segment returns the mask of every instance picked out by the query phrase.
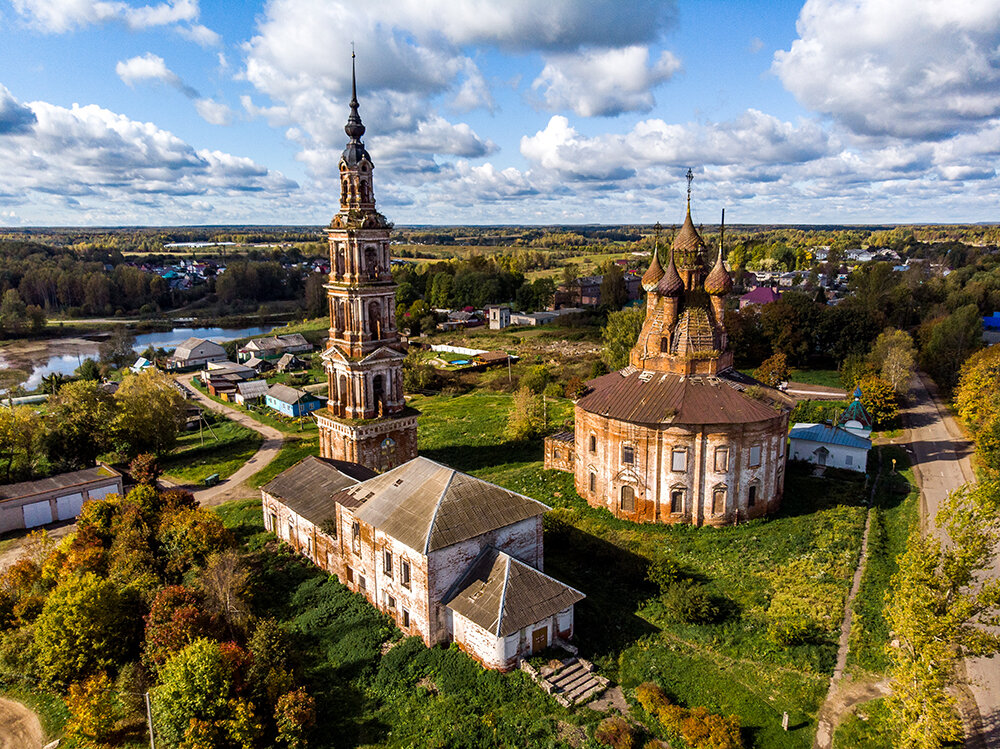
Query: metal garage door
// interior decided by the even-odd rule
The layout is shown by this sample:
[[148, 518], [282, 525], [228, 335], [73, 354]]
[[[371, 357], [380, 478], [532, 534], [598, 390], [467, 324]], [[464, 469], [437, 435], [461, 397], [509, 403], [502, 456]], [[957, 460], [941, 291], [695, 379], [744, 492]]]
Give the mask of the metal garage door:
[[77, 493], [57, 498], [57, 517], [59, 521], [77, 517], [81, 509], [83, 501], [83, 497], [82, 493]]
[[90, 489], [88, 493], [89, 499], [94, 500], [103, 499], [109, 494], [118, 492], [118, 488], [117, 484], [113, 484], [106, 486], [94, 489]]
[[24, 524], [25, 528], [31, 528], [50, 523], [52, 522], [52, 516], [51, 509], [49, 501], [23, 505]]

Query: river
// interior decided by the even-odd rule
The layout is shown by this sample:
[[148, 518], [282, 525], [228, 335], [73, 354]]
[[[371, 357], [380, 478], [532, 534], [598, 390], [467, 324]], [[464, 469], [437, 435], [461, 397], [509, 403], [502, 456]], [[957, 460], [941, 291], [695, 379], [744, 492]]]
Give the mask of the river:
[[[0, 348], [0, 369], [20, 369], [29, 372], [28, 380], [21, 384], [28, 392], [40, 386], [42, 377], [54, 373], [72, 375], [84, 358], [97, 358], [100, 337], [56, 337], [12, 342]], [[172, 349], [189, 337], [207, 338], [220, 343], [236, 339], [268, 334], [277, 325], [239, 328], [203, 327], [176, 327], [171, 330], [140, 334], [136, 336], [135, 351], [141, 352], [151, 345], [157, 348]]]

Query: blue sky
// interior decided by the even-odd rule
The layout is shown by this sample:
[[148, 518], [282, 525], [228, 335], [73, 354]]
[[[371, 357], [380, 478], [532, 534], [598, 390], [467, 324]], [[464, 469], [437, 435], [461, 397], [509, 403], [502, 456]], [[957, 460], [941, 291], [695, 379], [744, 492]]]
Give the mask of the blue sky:
[[357, 45], [360, 107], [376, 169], [376, 193], [381, 211], [398, 224], [676, 223], [683, 212], [684, 172], [693, 167], [695, 220], [714, 223], [723, 205], [734, 223], [968, 222], [997, 220], [1000, 121], [1000, 0], [831, 0], [744, 2], [717, 0], [370, 0], [272, 0], [258, 4], [163, 0], [0, 0], [0, 226], [326, 223], [336, 210], [336, 172], [349, 96], [351, 41]]

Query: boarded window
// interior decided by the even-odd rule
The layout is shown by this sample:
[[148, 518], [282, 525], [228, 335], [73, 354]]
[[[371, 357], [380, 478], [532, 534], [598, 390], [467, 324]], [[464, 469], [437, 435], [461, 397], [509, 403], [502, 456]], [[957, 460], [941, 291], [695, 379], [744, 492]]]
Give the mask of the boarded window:
[[712, 511], [714, 515], [720, 515], [725, 513], [726, 505], [726, 490], [724, 487], [720, 487], [713, 490], [713, 498]]
[[597, 449], [597, 441], [595, 435], [590, 435], [589, 440], [589, 449], [591, 453], [595, 453]]
[[410, 564], [408, 560], [402, 560], [400, 566], [401, 584], [408, 589], [410, 586]]
[[622, 453], [622, 463], [629, 464], [634, 464], [634, 448], [630, 445], [623, 445], [621, 449]]
[[596, 474], [590, 471], [589, 476], [589, 491], [593, 493], [596, 489]]
[[778, 457], [783, 458], [785, 454], [786, 440], [780, 438], [779, 443]]
[[272, 532], [277, 532], [278, 526], [278, 518], [277, 514], [273, 512], [269, 514], [269, 519], [270, 523], [267, 529]]
[[384, 573], [390, 580], [393, 576], [393, 568], [392, 555], [391, 550], [386, 549], [388, 550], [384, 550]]
[[749, 463], [750, 467], [759, 467], [761, 463], [761, 446], [753, 446], [750, 448], [750, 452]]
[[715, 471], [720, 472], [724, 472], [728, 471], [729, 449], [728, 447], [717, 447], [715, 451]]
[[630, 486], [623, 486], [621, 489], [621, 510], [628, 512], [635, 512], [635, 496], [634, 489]]
[[748, 497], [748, 506], [751, 507], [755, 506], [756, 502], [757, 490], [757, 486], [752, 484], [749, 488]]
[[686, 470], [687, 464], [687, 451], [684, 449], [674, 449], [672, 452], [672, 470], [676, 472], [682, 472]]
[[670, 509], [671, 513], [683, 513], [683, 508], [684, 492], [680, 489], [671, 490], [671, 505]]
[[354, 522], [352, 525], [352, 549], [354, 553], [359, 554], [360, 552], [360, 526], [358, 522]]
[[288, 540], [293, 541], [295, 537], [295, 527], [293, 522], [289, 520], [288, 527]]
[[849, 455], [845, 455], [845, 465], [849, 466], [853, 465], [853, 456]]

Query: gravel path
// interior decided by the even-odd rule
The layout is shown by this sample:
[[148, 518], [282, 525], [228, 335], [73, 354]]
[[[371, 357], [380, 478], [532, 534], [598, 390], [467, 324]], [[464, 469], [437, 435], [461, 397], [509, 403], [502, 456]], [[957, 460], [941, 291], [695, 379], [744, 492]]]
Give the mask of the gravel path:
[[246, 480], [269, 464], [277, 456], [287, 436], [279, 430], [263, 424], [244, 412], [223, 404], [218, 403], [196, 389], [191, 383], [194, 373], [176, 378], [186, 386], [203, 407], [215, 411], [248, 428], [255, 430], [264, 437], [264, 441], [258, 451], [239, 469], [231, 476], [213, 487], [199, 489], [192, 491], [195, 498], [201, 506], [214, 506], [230, 500], [251, 496], [257, 488], [245, 484]]

